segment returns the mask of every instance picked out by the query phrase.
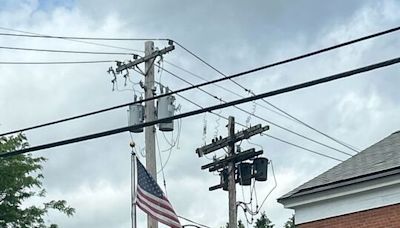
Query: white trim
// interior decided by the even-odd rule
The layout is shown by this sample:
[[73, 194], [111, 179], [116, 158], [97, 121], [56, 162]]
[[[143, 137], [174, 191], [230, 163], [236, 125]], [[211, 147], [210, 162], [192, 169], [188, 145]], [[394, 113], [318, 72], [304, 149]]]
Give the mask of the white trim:
[[390, 176], [351, 185], [341, 187], [324, 191], [296, 197], [283, 200], [282, 203], [287, 208], [295, 209], [296, 224], [299, 224], [309, 222], [366, 210], [400, 203], [400, 174]]

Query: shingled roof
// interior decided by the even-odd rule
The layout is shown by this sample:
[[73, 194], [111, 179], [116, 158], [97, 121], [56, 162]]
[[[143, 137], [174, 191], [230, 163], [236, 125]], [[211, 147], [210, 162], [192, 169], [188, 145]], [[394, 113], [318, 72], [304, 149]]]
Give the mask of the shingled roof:
[[305, 183], [279, 198], [278, 201], [298, 196], [330, 189], [341, 186], [390, 175], [400, 172], [400, 131], [397, 131], [382, 140], [350, 158], [309, 181]]

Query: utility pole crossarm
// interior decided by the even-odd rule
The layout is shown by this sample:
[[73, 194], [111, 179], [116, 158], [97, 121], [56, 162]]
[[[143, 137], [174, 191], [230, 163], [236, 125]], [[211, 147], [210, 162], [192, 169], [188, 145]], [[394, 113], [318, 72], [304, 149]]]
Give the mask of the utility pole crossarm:
[[116, 68], [116, 72], [119, 73], [124, 70], [129, 69], [139, 64], [150, 60], [158, 56], [160, 56], [174, 50], [175, 46], [173, 45], [171, 45], [163, 49], [154, 51], [154, 52], [149, 55], [147, 55], [132, 62], [130, 62], [126, 64], [121, 65]]
[[265, 126], [263, 127], [259, 124], [254, 126], [247, 129], [241, 131], [237, 133], [232, 136], [227, 137], [210, 144], [204, 146], [196, 149], [196, 153], [197, 153], [199, 157], [225, 147], [232, 143], [233, 143], [247, 139], [254, 135], [259, 134], [269, 129], [269, 126]]
[[224, 167], [229, 162], [233, 161], [235, 164], [253, 158], [262, 154], [263, 154], [263, 150], [255, 151], [255, 149], [253, 148], [242, 152], [238, 154], [235, 154], [229, 157], [227, 157], [225, 158], [212, 163], [207, 164], [201, 167], [201, 169], [209, 169], [210, 172], [213, 172]]

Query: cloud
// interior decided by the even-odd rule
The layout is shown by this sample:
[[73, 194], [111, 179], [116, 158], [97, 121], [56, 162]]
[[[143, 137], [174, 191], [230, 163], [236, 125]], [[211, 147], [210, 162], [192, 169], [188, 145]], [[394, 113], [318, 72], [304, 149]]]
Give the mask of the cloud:
[[[167, 37], [177, 40], [227, 74], [234, 73], [392, 27], [399, 23], [398, 11], [400, 4], [395, 1], [337, 1], [327, 4], [321, 1], [277, 2], [256, 1], [252, 4], [237, 2], [216, 2], [146, 1], [87, 1], [63, 1], [45, 7], [42, 1], [7, 1], [0, 11], [0, 25], [44, 34], [113, 37]], [[131, 139], [128, 133], [37, 152], [50, 159], [44, 166], [45, 182], [50, 198], [66, 198], [77, 210], [77, 215], [71, 218], [51, 214], [50, 219], [64, 227], [126, 227], [130, 222], [129, 207], [130, 149], [128, 144]], [[112, 64], [91, 65], [17, 66], [0, 65], [2, 76], [0, 83], [0, 128], [2, 132], [45, 122], [132, 101], [133, 91], [112, 92], [111, 77], [105, 72]], [[400, 82], [396, 75], [397, 65], [355, 77], [271, 98], [269, 101], [319, 129], [363, 149], [399, 128], [399, 103], [397, 97], [397, 86]], [[208, 160], [195, 155], [196, 147], [203, 145], [203, 136], [208, 143], [215, 134], [225, 136], [227, 132], [225, 120], [207, 114], [182, 120], [182, 129], [179, 148], [174, 148], [164, 172], [169, 198], [179, 214], [213, 227], [219, 227], [227, 221], [227, 194], [222, 191], [209, 192], [207, 187], [219, 183], [219, 177], [200, 169]], [[238, 78], [238, 82], [258, 93], [313, 79], [395, 57], [400, 43], [393, 34], [378, 38], [315, 57]], [[258, 136], [250, 140], [263, 148], [267, 157], [273, 161], [279, 185], [262, 208], [279, 228], [293, 212], [276, 203], [276, 198], [336, 164], [336, 162], [265, 137]], [[123, 126], [127, 124], [126, 109], [118, 110], [50, 127], [27, 132], [31, 146]], [[1, 45], [42, 48], [101, 51], [123, 51], [101, 46], [56, 39], [31, 39], [0, 37]], [[126, 56], [69, 55], [1, 50], [0, 61], [55, 61], [104, 59], [127, 60]], [[184, 67], [210, 80], [220, 76], [177, 47], [173, 52], [165, 56], [166, 60]], [[297, 124], [258, 106], [254, 112], [260, 116], [340, 149], [344, 148]], [[272, 126], [269, 133], [308, 148], [343, 159], [348, 157], [310, 142]], [[196, 89], [182, 94], [203, 106], [219, 103]], [[160, 80], [173, 89], [181, 88], [188, 85], [163, 72]], [[256, 185], [259, 203], [273, 186], [272, 176], [268, 181]], [[235, 115], [237, 121], [245, 123], [248, 116], [231, 107], [221, 111], [222, 116]], [[206, 86], [206, 90], [230, 101], [238, 97], [213, 86]], [[143, 42], [97, 42], [134, 49], [143, 49]], [[164, 67], [195, 83], [202, 81], [165, 63]], [[177, 97], [182, 112], [199, 108]], [[249, 95], [230, 82], [224, 82], [220, 85], [245, 96]], [[140, 148], [144, 147], [143, 134], [133, 134], [133, 139]], [[168, 149], [168, 144], [159, 131], [160, 150]], [[140, 74], [131, 73], [132, 80], [136, 82], [144, 79]], [[252, 112], [252, 103], [239, 106]], [[244, 141], [242, 148], [259, 147]], [[164, 163], [167, 159], [169, 151], [160, 154]], [[252, 125], [263, 122], [254, 117], [250, 121]], [[145, 223], [145, 215], [139, 214], [140, 225]], [[238, 200], [243, 196], [239, 185], [237, 190]], [[166, 46], [166, 42], [155, 42], [159, 48]], [[249, 189], [244, 188], [245, 198], [249, 200]], [[120, 89], [128, 89], [120, 78]], [[163, 185], [163, 174], [159, 172], [159, 183]], [[206, 121], [207, 135], [201, 134]], [[166, 133], [166, 138], [170, 138], [172, 133]], [[245, 219], [241, 212], [240, 219]]]

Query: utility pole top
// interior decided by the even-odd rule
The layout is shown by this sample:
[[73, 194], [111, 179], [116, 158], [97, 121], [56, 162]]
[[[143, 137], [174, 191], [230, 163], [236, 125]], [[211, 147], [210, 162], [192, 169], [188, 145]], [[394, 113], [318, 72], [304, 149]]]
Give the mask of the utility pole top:
[[[124, 70], [129, 69], [141, 63], [151, 61], [158, 56], [164, 55], [165, 54], [175, 49], [175, 45], [171, 45], [161, 50], [152, 51], [143, 57], [133, 61], [126, 64], [122, 64], [120, 65], [116, 68], [116, 72], [119, 73]], [[150, 45], [150, 43], [153, 45], [151, 45], [154, 49], [154, 42], [152, 41], [146, 41], [145, 45], [148, 44]]]

